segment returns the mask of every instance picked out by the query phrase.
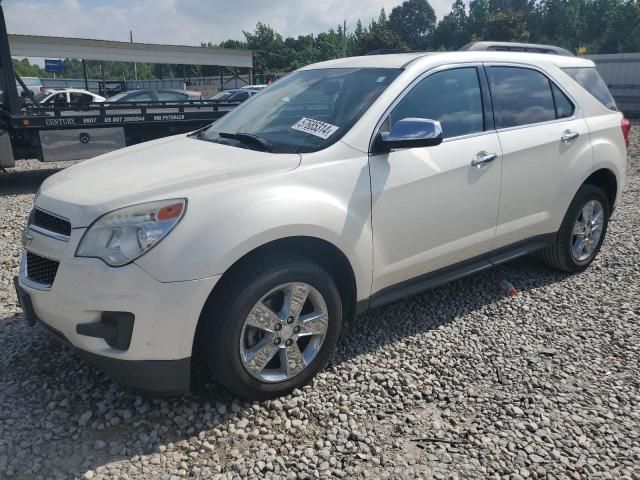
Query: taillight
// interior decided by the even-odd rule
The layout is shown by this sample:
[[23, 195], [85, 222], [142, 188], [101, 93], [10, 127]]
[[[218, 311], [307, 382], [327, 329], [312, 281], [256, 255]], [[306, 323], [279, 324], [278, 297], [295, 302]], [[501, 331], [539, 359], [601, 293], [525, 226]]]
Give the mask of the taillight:
[[621, 127], [626, 146], [628, 149], [630, 141], [629, 139], [630, 137], [631, 124], [630, 120], [626, 118], [623, 118], [621, 123]]

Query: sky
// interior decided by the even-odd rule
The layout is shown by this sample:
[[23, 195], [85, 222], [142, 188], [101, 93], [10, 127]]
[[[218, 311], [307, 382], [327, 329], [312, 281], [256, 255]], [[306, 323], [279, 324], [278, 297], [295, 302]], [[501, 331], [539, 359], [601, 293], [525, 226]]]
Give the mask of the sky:
[[[229, 38], [243, 40], [242, 30], [252, 31], [258, 22], [269, 24], [284, 36], [294, 36], [324, 31], [346, 20], [348, 31], [353, 29], [359, 17], [365, 25], [373, 18], [377, 18], [380, 9], [384, 7], [388, 14], [401, 0], [177, 0], [3, 0], [3, 4], [8, 32], [15, 34], [28, 34], [129, 41], [129, 31], [133, 29], [134, 41], [145, 43], [158, 43], [180, 45], [200, 45], [201, 41], [216, 43]], [[439, 19], [450, 10], [453, 0], [429, 0]]]

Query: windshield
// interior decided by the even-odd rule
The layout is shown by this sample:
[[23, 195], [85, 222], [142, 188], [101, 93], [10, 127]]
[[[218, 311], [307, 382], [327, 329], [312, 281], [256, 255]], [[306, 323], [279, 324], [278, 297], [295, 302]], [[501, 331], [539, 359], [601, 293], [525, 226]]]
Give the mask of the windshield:
[[275, 83], [259, 95], [255, 95], [219, 120], [198, 137], [203, 139], [238, 146], [244, 146], [236, 139], [230, 138], [230, 134], [248, 134], [263, 140], [273, 152], [286, 153], [303, 153], [321, 150], [334, 143], [346, 133], [375, 100], [400, 73], [400, 69], [362, 68], [306, 70], [295, 72]]

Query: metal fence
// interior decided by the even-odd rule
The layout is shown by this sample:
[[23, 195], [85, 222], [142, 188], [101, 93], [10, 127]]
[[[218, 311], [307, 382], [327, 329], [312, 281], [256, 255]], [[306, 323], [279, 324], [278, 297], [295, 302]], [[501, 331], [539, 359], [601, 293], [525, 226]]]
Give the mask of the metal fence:
[[598, 70], [603, 79], [608, 86], [615, 100], [618, 107], [626, 116], [640, 118], [640, 53], [625, 53], [623, 54], [614, 54], [592, 55], [587, 57], [595, 62]]

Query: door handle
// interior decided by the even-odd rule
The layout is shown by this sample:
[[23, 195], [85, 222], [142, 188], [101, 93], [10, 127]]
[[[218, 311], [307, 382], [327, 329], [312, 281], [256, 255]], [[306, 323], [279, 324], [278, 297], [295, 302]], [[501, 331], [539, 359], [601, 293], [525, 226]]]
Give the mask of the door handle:
[[569, 143], [573, 140], [579, 137], [579, 133], [574, 131], [569, 130], [565, 130], [562, 134], [561, 137], [561, 141], [564, 143]]
[[485, 152], [479, 152], [476, 158], [471, 161], [471, 165], [475, 167], [480, 168], [485, 164], [489, 163], [495, 160], [499, 156], [495, 153], [489, 154]]

